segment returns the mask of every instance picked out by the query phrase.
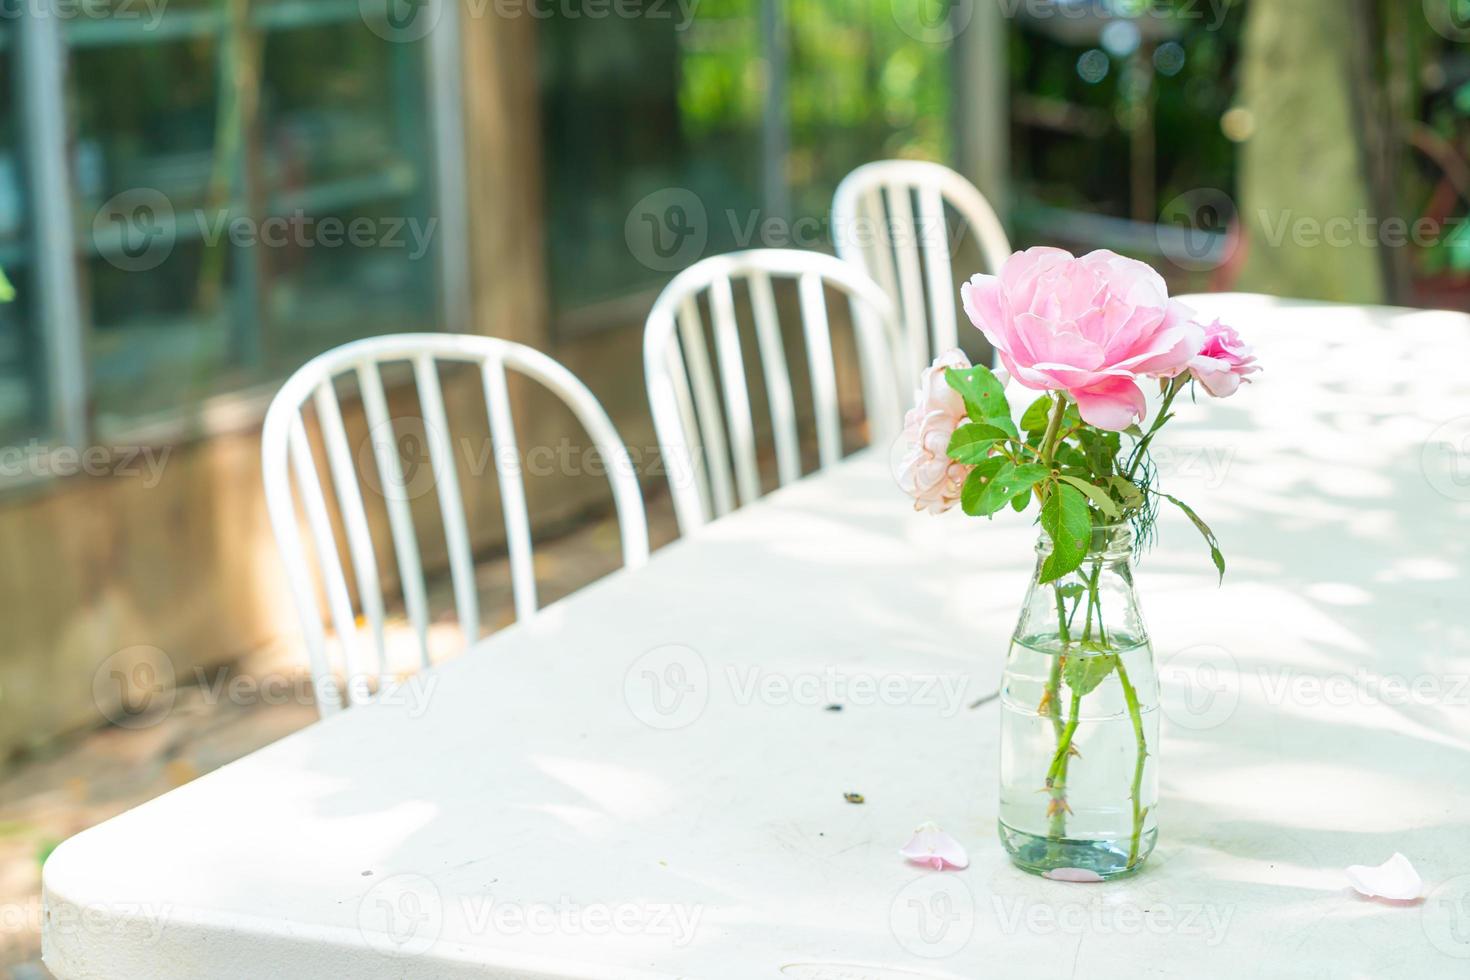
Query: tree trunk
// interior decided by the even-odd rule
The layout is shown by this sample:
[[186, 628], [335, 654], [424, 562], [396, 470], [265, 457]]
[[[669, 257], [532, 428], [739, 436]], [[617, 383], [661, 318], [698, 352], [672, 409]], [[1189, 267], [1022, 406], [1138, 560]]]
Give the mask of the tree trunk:
[[1369, 157], [1360, 116], [1362, 65], [1355, 53], [1354, 32], [1365, 28], [1340, 0], [1252, 0], [1246, 24], [1242, 73], [1242, 105], [1253, 117], [1253, 128], [1242, 149], [1240, 186], [1241, 218], [1250, 249], [1239, 287], [1250, 291], [1361, 303], [1380, 303], [1387, 297], [1376, 205], [1365, 166]]

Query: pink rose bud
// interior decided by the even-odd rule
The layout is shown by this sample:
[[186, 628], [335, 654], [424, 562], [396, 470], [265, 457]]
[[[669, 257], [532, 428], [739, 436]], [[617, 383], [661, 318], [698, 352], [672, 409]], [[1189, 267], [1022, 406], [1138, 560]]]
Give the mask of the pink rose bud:
[[1242, 342], [1236, 330], [1223, 324], [1218, 319], [1204, 328], [1205, 339], [1203, 347], [1188, 363], [1188, 371], [1212, 396], [1224, 398], [1234, 394], [1243, 380], [1249, 382], [1248, 376], [1259, 371], [1252, 349]]

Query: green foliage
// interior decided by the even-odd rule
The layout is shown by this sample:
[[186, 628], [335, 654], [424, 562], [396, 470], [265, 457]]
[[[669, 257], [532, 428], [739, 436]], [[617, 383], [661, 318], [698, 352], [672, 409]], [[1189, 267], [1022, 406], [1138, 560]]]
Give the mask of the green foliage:
[[1041, 525], [1051, 538], [1053, 547], [1041, 570], [1040, 583], [1053, 581], [1081, 566], [1091, 542], [1091, 517], [1086, 498], [1082, 492], [1069, 485], [1052, 483], [1042, 508]]
[[1108, 478], [1107, 483], [1112, 492], [1121, 503], [1124, 510], [1131, 511], [1142, 507], [1145, 501], [1145, 494], [1131, 481], [1125, 477], [1116, 475]]
[[1077, 440], [1081, 454], [1089, 471], [1095, 478], [1100, 479], [1113, 475], [1115, 462], [1120, 450], [1121, 439], [1119, 433], [1096, 430], [1089, 427], [1085, 427], [1077, 431]]
[[1152, 537], [1157, 508], [1155, 498], [1164, 497], [1181, 509], [1206, 539], [1215, 566], [1223, 578], [1225, 563], [1213, 532], [1187, 504], [1154, 488], [1155, 473], [1148, 451], [1149, 442], [1170, 418], [1169, 405], [1187, 383], [1176, 381], [1147, 431], [1133, 425], [1122, 432], [1103, 431], [1080, 421], [1075, 404], [1066, 404], [1057, 427], [1050, 426], [1060, 396], [1049, 394], [1037, 398], [1024, 410], [1019, 427], [1013, 422], [1002, 386], [989, 369], [979, 366], [968, 370], [946, 370], [946, 383], [963, 397], [970, 421], [955, 430], [947, 450], [949, 457], [973, 468], [961, 489], [961, 506], [967, 515], [991, 517], [1009, 505], [1017, 514], [1026, 511], [1033, 497], [1041, 498], [1040, 525], [1052, 539], [1052, 551], [1043, 564], [1040, 582], [1054, 582], [1080, 567], [1092, 545], [1094, 527], [1125, 520], [1133, 526], [1137, 544], [1144, 547]]
[[0, 269], [0, 302], [11, 302], [15, 297], [15, 291], [13, 286], [8, 279], [3, 269]]
[[1048, 424], [1053, 402], [1049, 395], [1043, 395], [1035, 400], [1024, 412], [1021, 419], [1021, 428], [1030, 434], [1034, 433], [1039, 438], [1046, 428]]
[[1106, 491], [1094, 484], [1077, 477], [1063, 474], [1059, 478], [1085, 494], [1095, 507], [1111, 519], [1118, 519], [1121, 515], [1121, 510]]
[[[1033, 486], [1048, 476], [1048, 470], [1037, 464], [1015, 464], [1003, 458], [995, 457], [971, 474], [962, 490], [962, 505], [967, 513], [973, 516], [991, 516], [1019, 496], [1028, 494]], [[972, 489], [969, 501], [965, 498], [964, 489]]]
[[968, 516], [983, 516], [979, 508], [981, 498], [989, 482], [1008, 461], [1003, 457], [995, 456], [982, 461], [971, 471], [961, 489], [961, 507]]
[[1197, 514], [1193, 509], [1177, 498], [1164, 492], [1160, 495], [1178, 507], [1194, 525], [1204, 538], [1209, 548], [1212, 561], [1217, 569], [1221, 582], [1225, 573], [1226, 567], [1225, 560], [1213, 531]]
[[999, 441], [1004, 441], [1008, 436], [1007, 432], [993, 425], [982, 423], [971, 423], [958, 427], [953, 434], [947, 449], [947, 455], [960, 463], [970, 465], [981, 463], [988, 457], [993, 446]]
[[984, 513], [992, 514], [1016, 498], [1030, 493], [1032, 487], [1043, 480], [1049, 475], [1045, 467], [1037, 464], [1016, 464], [1006, 463], [989, 482], [981, 502], [981, 508]]
[[948, 385], [963, 396], [969, 418], [975, 422], [984, 420], [993, 424], [1003, 424], [1014, 435], [1015, 427], [1010, 418], [1010, 409], [1001, 383], [988, 368], [980, 365], [965, 370], [947, 369], [945, 375]]
[[1062, 668], [1063, 676], [1068, 687], [1078, 696], [1084, 696], [1092, 691], [1113, 671], [1117, 664], [1117, 656], [1106, 654], [1093, 656], [1068, 656]]

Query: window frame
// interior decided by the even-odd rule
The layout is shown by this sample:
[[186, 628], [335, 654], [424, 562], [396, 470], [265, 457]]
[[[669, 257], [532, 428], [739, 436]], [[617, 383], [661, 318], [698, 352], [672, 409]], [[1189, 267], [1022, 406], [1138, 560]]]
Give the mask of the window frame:
[[[16, 70], [29, 222], [27, 267], [13, 277], [16, 287], [34, 290], [34, 330], [45, 368], [39, 384], [45, 398], [36, 440], [51, 448], [82, 449], [99, 440], [110, 443], [171, 444], [259, 427], [279, 378], [212, 395], [191, 404], [109, 425], [91, 412], [87, 322], [80, 265], [84, 260], [69, 140], [74, 121], [66, 109], [71, 51], [61, 0], [33, 0], [15, 22]], [[456, 0], [432, 0], [440, 6], [424, 52], [426, 110], [429, 121], [428, 159], [424, 168], [437, 218], [435, 317], [445, 329], [469, 327], [470, 281], [460, 16]], [[55, 479], [29, 475], [0, 478], [0, 493]], [[198, 20], [197, 11], [164, 12], [164, 37], [168, 20]]]

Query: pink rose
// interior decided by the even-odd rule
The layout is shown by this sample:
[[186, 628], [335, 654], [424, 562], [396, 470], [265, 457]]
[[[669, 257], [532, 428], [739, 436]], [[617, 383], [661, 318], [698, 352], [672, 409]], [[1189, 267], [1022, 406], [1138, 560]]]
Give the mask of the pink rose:
[[972, 366], [962, 351], [954, 349], [940, 355], [931, 366], [922, 372], [916, 396], [916, 405], [905, 416], [904, 435], [909, 445], [898, 466], [896, 477], [902, 489], [916, 500], [916, 509], [938, 514], [950, 509], [959, 499], [962, 485], [972, 468], [948, 458], [947, 449], [955, 429], [966, 421], [966, 411], [962, 397], [948, 385], [945, 379], [945, 369], [967, 369]]
[[1188, 369], [1196, 380], [1213, 396], [1223, 398], [1234, 394], [1243, 380], [1248, 381], [1248, 376], [1260, 370], [1250, 347], [1242, 342], [1235, 329], [1222, 324], [1218, 319], [1204, 328], [1205, 338], [1203, 347], [1188, 363]]
[[977, 275], [961, 289], [965, 312], [996, 349], [1003, 364], [1018, 383], [1035, 390], [1060, 390], [1075, 400], [1084, 421], [1101, 429], [1119, 431], [1142, 419], [1147, 408], [1138, 378], [1174, 374], [1185, 368], [1203, 344], [1203, 333], [1184, 306], [1169, 300], [1164, 280], [1146, 264], [1101, 249], [1079, 258], [1057, 248], [1034, 248], [1012, 255], [997, 276]]

